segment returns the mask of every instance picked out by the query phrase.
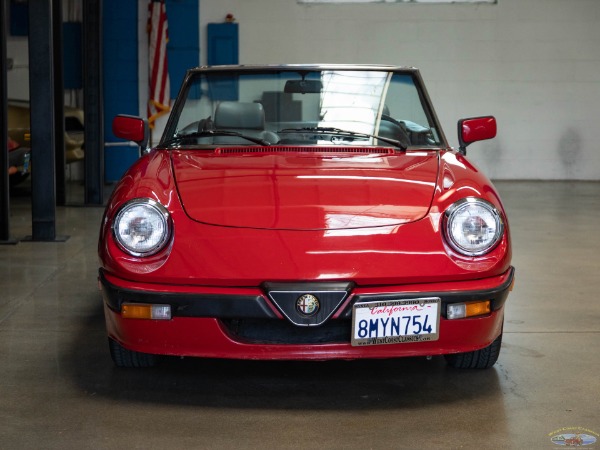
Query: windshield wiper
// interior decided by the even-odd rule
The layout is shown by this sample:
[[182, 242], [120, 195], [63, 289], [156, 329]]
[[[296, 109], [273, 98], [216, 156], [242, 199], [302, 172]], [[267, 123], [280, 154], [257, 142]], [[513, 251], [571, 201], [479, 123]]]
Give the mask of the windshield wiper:
[[332, 127], [304, 127], [300, 128], [288, 128], [278, 131], [278, 133], [299, 132], [311, 132], [323, 134], [332, 134], [353, 137], [361, 137], [365, 138], [370, 137], [387, 143], [396, 146], [402, 150], [406, 150], [408, 146], [404, 143], [398, 140], [367, 133], [356, 132]]
[[205, 130], [182, 134], [176, 134], [173, 138], [169, 139], [162, 144], [165, 146], [169, 146], [184, 141], [189, 138], [198, 138], [212, 136], [227, 136], [238, 137], [260, 145], [270, 146], [271, 142], [260, 138], [247, 135], [234, 131], [214, 129], [215, 130]]

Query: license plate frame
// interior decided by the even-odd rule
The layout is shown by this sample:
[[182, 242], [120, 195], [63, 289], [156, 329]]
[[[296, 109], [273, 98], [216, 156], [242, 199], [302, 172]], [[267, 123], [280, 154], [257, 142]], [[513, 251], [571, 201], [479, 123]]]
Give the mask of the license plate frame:
[[351, 346], [360, 346], [435, 341], [439, 339], [439, 328], [441, 312], [441, 299], [437, 297], [425, 297], [427, 298], [393, 299], [382, 301], [354, 303], [352, 313]]

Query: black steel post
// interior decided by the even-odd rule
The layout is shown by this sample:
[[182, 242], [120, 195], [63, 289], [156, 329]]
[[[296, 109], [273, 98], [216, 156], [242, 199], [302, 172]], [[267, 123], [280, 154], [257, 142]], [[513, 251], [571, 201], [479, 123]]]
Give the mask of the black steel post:
[[85, 143], [85, 158], [84, 162], [85, 184], [85, 196], [84, 201], [86, 205], [103, 205], [104, 167], [104, 132], [102, 86], [102, 0], [85, 0], [83, 4], [84, 66], [84, 83]]
[[55, 160], [56, 182], [56, 204], [63, 206], [66, 204], [66, 180], [65, 141], [64, 102], [64, 81], [63, 58], [62, 8], [62, 0], [53, 0], [52, 4], [53, 12], [53, 52], [54, 94], [55, 140]]
[[9, 167], [7, 145], [8, 141], [7, 118], [7, 70], [6, 35], [7, 13], [6, 8], [7, 2], [0, 1], [0, 144], [4, 147], [0, 157], [0, 180], [1, 184], [0, 201], [0, 244], [14, 244], [18, 241], [10, 238], [10, 209], [9, 186], [9, 178], [8, 171]]
[[54, 241], [56, 237], [56, 196], [55, 173], [55, 135], [53, 53], [49, 46], [53, 44], [53, 31], [52, 8], [51, 0], [38, 0], [29, 2], [29, 74], [30, 96], [31, 145], [32, 159], [32, 241]]

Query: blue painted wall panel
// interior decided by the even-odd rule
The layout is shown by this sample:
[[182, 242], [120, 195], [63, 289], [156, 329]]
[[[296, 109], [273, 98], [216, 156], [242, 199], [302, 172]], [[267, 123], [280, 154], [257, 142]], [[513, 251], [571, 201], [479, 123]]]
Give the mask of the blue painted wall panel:
[[197, 0], [166, 0], [166, 7], [169, 25], [168, 59], [170, 80], [171, 96], [175, 97], [187, 70], [199, 65], [199, 57], [200, 53], [199, 42], [199, 6]]
[[[104, 36], [103, 45], [104, 103], [105, 143], [121, 142], [112, 133], [112, 119], [118, 114], [145, 115], [146, 111], [139, 111], [138, 48], [138, 25], [140, 21], [145, 21], [147, 17], [138, 18], [138, 2], [117, 0], [103, 0], [103, 15]], [[169, 25], [168, 60], [171, 85], [171, 96], [175, 97], [187, 69], [199, 65], [199, 19], [198, 0], [166, 0], [166, 8]], [[105, 181], [117, 181], [125, 171], [138, 157], [138, 148], [125, 145], [105, 148]]]
[[[10, 34], [13, 36], [27, 36], [29, 31], [29, 24], [28, 5], [26, 2], [15, 0], [10, 0]], [[2, 7], [4, 7], [4, 2], [2, 2]]]
[[[103, 7], [103, 56], [104, 96], [104, 138], [107, 143], [121, 141], [112, 134], [112, 121], [114, 116], [121, 113], [135, 115], [139, 115], [138, 72], [138, 9], [137, 2], [125, 2], [118, 0], [104, 0]], [[130, 165], [138, 159], [138, 151], [136, 147], [122, 146], [105, 148], [105, 181], [115, 181], [119, 179]]]
[[237, 23], [210, 23], [207, 28], [207, 61], [209, 65], [239, 64], [239, 28]]
[[79, 22], [63, 22], [63, 62], [64, 84], [64, 89], [81, 89], [82, 87], [82, 39], [82, 24]]

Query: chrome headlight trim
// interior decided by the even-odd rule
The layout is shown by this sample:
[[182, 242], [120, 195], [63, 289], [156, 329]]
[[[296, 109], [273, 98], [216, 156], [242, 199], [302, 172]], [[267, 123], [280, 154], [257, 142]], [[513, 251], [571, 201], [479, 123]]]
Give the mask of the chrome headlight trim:
[[504, 233], [504, 224], [502, 216], [496, 207], [488, 201], [474, 197], [467, 197], [456, 202], [447, 209], [444, 215], [443, 231], [446, 241], [452, 249], [462, 255], [471, 257], [484, 255], [494, 249], [500, 241]]
[[163, 249], [171, 239], [172, 233], [172, 221], [170, 215], [164, 206], [150, 198], [135, 198], [122, 205], [113, 219], [112, 231], [115, 241], [121, 249], [132, 256], [143, 257], [154, 255]]

